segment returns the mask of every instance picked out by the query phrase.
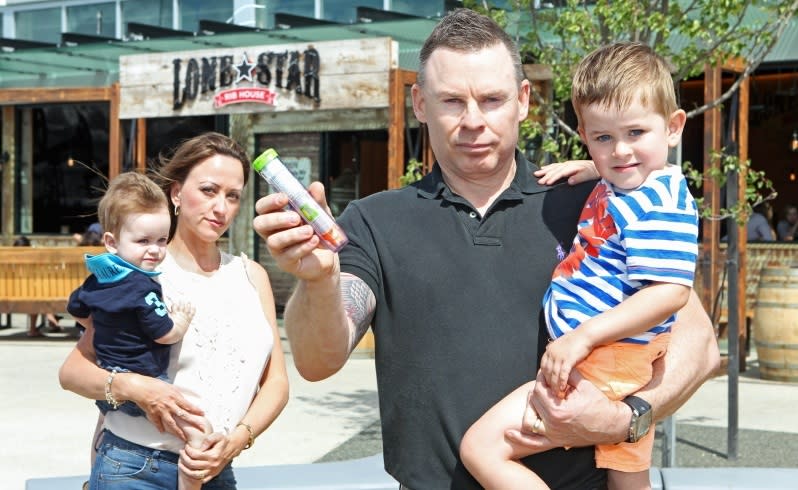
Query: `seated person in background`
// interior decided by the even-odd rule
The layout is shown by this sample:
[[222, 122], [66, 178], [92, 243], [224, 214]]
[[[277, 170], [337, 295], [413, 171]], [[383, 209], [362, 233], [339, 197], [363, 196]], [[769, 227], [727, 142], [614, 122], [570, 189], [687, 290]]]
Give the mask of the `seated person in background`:
[[775, 241], [775, 233], [770, 223], [773, 216], [772, 206], [767, 202], [762, 202], [754, 207], [747, 224], [747, 241]]
[[[112, 180], [98, 207], [98, 213], [104, 230], [103, 241], [108, 253], [93, 256], [86, 254], [86, 266], [92, 274], [70, 296], [68, 310], [81, 324], [94, 326], [93, 342], [98, 365], [110, 372], [106, 386], [110, 386], [116, 372], [134, 372], [166, 380], [170, 345], [180, 341], [186, 333], [194, 313], [192, 306], [181, 303], [173, 304], [169, 314], [162, 297], [162, 287], [154, 278], [161, 273], [154, 271], [165, 256], [171, 221], [166, 196], [158, 185], [143, 174], [129, 171]], [[118, 403], [106, 387], [106, 399], [95, 402], [104, 416], [110, 410], [120, 410], [132, 416], [144, 416], [144, 410], [132, 403]], [[187, 435], [189, 444], [197, 448], [210, 431], [210, 424], [202, 417], [190, 415], [203, 425], [203, 431], [179, 418], [178, 422]], [[181, 475], [178, 482], [180, 490], [201, 488], [202, 481]]]
[[72, 236], [78, 246], [96, 246], [103, 245], [103, 229], [99, 222], [92, 223], [83, 234], [76, 233]]
[[793, 241], [798, 240], [798, 206], [789, 203], [784, 209], [782, 213], [781, 218], [776, 227], [777, 235], [777, 239], [780, 241]]

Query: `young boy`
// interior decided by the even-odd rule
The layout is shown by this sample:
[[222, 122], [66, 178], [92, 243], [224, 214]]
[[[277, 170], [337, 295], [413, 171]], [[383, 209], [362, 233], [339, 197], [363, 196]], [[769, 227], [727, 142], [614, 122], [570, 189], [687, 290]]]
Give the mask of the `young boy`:
[[[99, 366], [109, 371], [106, 387], [106, 399], [95, 402], [103, 415], [109, 410], [119, 410], [132, 416], [144, 416], [144, 410], [132, 403], [118, 403], [111, 393], [111, 384], [116, 372], [134, 372], [166, 380], [170, 345], [180, 341], [186, 333], [194, 313], [193, 306], [181, 303], [172, 305], [170, 313], [163, 300], [161, 287], [156, 278], [156, 268], [164, 258], [171, 221], [165, 194], [155, 183], [143, 174], [128, 171], [113, 179], [98, 206], [98, 214], [103, 231], [103, 243], [109, 253], [93, 256], [86, 254], [86, 266], [92, 274], [71, 294], [67, 309], [80, 323], [94, 328], [93, 344]], [[178, 423], [187, 435], [189, 444], [196, 448], [211, 431], [209, 423], [203, 417], [187, 415], [185, 420], [178, 419]], [[179, 474], [180, 490], [199, 489], [203, 482]]]
[[[572, 100], [579, 123], [578, 131], [602, 178], [584, 206], [571, 252], [557, 267], [543, 303], [551, 338], [540, 363], [542, 377], [550, 388], [567, 397], [569, 375], [573, 367], [614, 400], [623, 400], [651, 380], [653, 362], [665, 353], [675, 313], [687, 302], [693, 280], [697, 250], [697, 209], [679, 169], [667, 164], [668, 151], [679, 143], [687, 115], [677, 106], [674, 87], [667, 63], [644, 44], [624, 42], [600, 48], [581, 60], [573, 77]], [[533, 381], [519, 388], [495, 405], [468, 430], [461, 444], [461, 456], [468, 470], [487, 488], [549, 488], [539, 477], [517, 461], [530, 453], [504, 439], [505, 429], [518, 429]], [[596, 448], [596, 466], [608, 469], [609, 489], [650, 489], [649, 472], [654, 431], [630, 437], [640, 440]], [[531, 426], [536, 434], [545, 430], [539, 417]]]

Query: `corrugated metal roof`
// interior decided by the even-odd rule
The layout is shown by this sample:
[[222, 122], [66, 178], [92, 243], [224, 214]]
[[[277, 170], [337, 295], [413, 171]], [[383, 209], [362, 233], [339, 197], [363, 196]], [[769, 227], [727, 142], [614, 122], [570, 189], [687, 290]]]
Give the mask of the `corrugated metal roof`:
[[0, 53], [0, 88], [73, 87], [106, 87], [119, 80], [119, 57], [123, 55], [178, 51], [191, 51], [216, 48], [256, 46], [295, 43], [305, 43], [379, 37], [390, 37], [399, 43], [399, 65], [403, 69], [417, 70], [417, 56], [421, 45], [439, 20], [420, 18], [344, 25], [316, 26], [274, 30], [163, 38], [135, 41], [112, 41], [105, 43], [93, 43], [62, 47], [32, 48]]
[[794, 63], [798, 62], [798, 16], [794, 16], [772, 50], [765, 58], [764, 63], [772, 64], [781, 63]]

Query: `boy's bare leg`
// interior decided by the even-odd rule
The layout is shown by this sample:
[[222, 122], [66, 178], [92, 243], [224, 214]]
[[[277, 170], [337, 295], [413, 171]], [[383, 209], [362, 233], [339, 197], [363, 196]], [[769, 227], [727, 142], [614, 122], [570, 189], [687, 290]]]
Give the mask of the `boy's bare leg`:
[[623, 472], [615, 470], [608, 470], [608, 490], [651, 490], [650, 479], [650, 474], [648, 470], [637, 472]]
[[519, 489], [548, 490], [548, 485], [518, 460], [530, 454], [528, 448], [514, 445], [503, 435], [507, 429], [520, 429], [529, 394], [534, 388], [534, 380], [519, 387], [491, 408], [468, 429], [461, 443], [460, 453], [463, 463], [471, 474], [487, 489]]
[[[205, 438], [212, 433], [212, 427], [205, 417], [188, 414], [183, 418], [176, 418], [178, 425], [186, 436], [188, 445], [194, 448], [200, 447]], [[202, 481], [180, 471], [178, 473], [178, 490], [199, 490], [202, 486]], [[196, 425], [201, 425], [204, 429], [199, 429]]]

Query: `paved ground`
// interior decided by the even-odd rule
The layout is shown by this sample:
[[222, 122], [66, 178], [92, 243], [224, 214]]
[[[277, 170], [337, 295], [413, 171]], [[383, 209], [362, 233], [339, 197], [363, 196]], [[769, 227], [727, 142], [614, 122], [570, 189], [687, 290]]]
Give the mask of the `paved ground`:
[[[92, 403], [59, 388], [56, 371], [75, 341], [75, 330], [70, 327], [64, 333], [48, 334], [47, 338], [28, 339], [22, 326], [23, 315], [14, 315], [13, 328], [0, 330], [0, 408], [0, 433], [3, 439], [3, 456], [0, 460], [0, 489], [23, 490], [26, 479], [86, 474], [89, 466], [89, 447], [97, 412]], [[301, 379], [294, 368], [289, 354], [287, 358], [291, 385], [290, 403], [273, 427], [235, 462], [239, 467], [341, 460], [373, 455], [381, 450], [373, 360], [361, 356], [350, 361], [342, 371], [326, 381], [311, 384]], [[755, 358], [751, 358], [749, 371], [740, 376], [738, 456], [735, 461], [727, 458], [727, 377], [709, 380], [676, 416], [676, 464], [685, 467], [798, 467], [798, 383], [778, 383], [759, 379]], [[660, 436], [655, 449], [654, 464], [661, 467]]]

